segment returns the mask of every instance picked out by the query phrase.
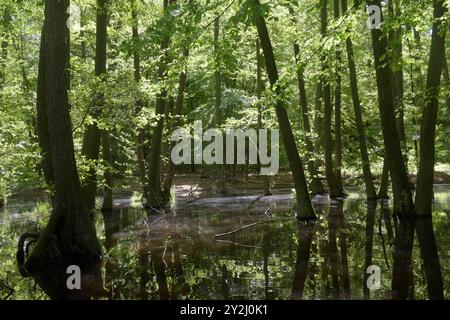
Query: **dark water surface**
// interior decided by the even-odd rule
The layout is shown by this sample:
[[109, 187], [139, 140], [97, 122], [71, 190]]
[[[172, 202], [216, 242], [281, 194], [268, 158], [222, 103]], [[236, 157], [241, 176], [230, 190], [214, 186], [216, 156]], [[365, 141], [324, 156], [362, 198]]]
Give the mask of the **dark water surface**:
[[[138, 208], [133, 199], [126, 197], [116, 200], [117, 209], [112, 212], [97, 214], [97, 232], [105, 251], [101, 269], [103, 285], [108, 291], [105, 298], [118, 299], [384, 299], [401, 298], [422, 299], [450, 297], [450, 185], [436, 186], [433, 220], [402, 221], [393, 217], [388, 204], [378, 203], [367, 203], [361, 193], [349, 191], [350, 197], [342, 202], [329, 202], [327, 198], [314, 198], [315, 207], [319, 217], [318, 221], [305, 224], [292, 219], [290, 189], [278, 190], [278, 194], [268, 197], [248, 196], [196, 199], [181, 186], [177, 187], [173, 208], [164, 215], [147, 217], [146, 212]], [[18, 236], [25, 231], [36, 231], [48, 218], [48, 204], [18, 199], [11, 201], [0, 213], [0, 296], [12, 299], [47, 299], [47, 295], [30, 279], [20, 278], [14, 259]], [[374, 284], [365, 271], [370, 265], [380, 269], [381, 287], [368, 290], [366, 283]], [[242, 227], [267, 220], [273, 221], [238, 230]], [[215, 240], [216, 234], [238, 231]]]

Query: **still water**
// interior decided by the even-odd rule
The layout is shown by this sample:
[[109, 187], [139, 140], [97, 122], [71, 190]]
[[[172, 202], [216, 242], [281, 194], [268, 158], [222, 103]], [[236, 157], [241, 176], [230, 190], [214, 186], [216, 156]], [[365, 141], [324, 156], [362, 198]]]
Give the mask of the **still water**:
[[[115, 200], [116, 208], [113, 212], [98, 213], [96, 226], [104, 254], [101, 267], [101, 281], [98, 286], [106, 289], [101, 298], [112, 299], [389, 299], [396, 298], [425, 299], [450, 297], [450, 185], [435, 186], [435, 199], [433, 220], [402, 221], [392, 216], [389, 203], [368, 203], [358, 190], [347, 190], [351, 196], [341, 202], [331, 202], [326, 198], [315, 197], [314, 203], [319, 218], [316, 222], [301, 223], [292, 218], [292, 198], [290, 189], [278, 189], [273, 196], [261, 197], [253, 195], [198, 199], [182, 185], [177, 187], [171, 209], [161, 215], [149, 217], [128, 195]], [[19, 277], [14, 258], [18, 238], [22, 232], [39, 230], [48, 218], [48, 205], [37, 200], [29, 201], [19, 198], [9, 202], [7, 207], [0, 212], [0, 298], [17, 299], [49, 299], [32, 279]], [[369, 267], [374, 273], [365, 273]]]

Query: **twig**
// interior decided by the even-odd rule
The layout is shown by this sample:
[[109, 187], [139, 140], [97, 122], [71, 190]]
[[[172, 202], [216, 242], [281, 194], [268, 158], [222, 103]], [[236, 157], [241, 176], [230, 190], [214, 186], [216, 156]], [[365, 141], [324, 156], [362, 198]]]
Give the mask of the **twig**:
[[263, 221], [257, 222], [247, 225], [244, 226], [232, 231], [220, 234], [215, 235], [214, 237], [216, 240], [220, 238], [234, 234], [238, 232], [255, 226], [258, 225], [276, 222], [283, 221], [295, 220], [297, 218], [281, 218], [277, 219], [271, 219]]

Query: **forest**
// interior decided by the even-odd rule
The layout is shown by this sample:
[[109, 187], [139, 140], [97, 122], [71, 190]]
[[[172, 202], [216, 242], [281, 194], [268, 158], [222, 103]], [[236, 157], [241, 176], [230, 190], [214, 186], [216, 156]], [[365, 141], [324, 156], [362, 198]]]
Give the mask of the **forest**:
[[179, 0], [0, 0], [0, 298], [21, 300], [72, 299], [212, 300], [389, 299], [449, 299], [450, 293], [450, 50], [450, 1], [440, 0]]

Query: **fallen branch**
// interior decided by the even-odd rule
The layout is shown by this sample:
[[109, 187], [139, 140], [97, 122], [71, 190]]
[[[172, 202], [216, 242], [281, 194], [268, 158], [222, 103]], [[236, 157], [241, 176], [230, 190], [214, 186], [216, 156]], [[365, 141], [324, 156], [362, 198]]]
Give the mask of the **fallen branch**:
[[295, 220], [297, 218], [279, 218], [277, 219], [271, 219], [263, 221], [257, 222], [247, 225], [244, 226], [232, 231], [220, 234], [215, 235], [214, 238], [216, 240], [236, 233], [243, 230], [259, 225], [264, 224], [276, 222], [283, 221]]

